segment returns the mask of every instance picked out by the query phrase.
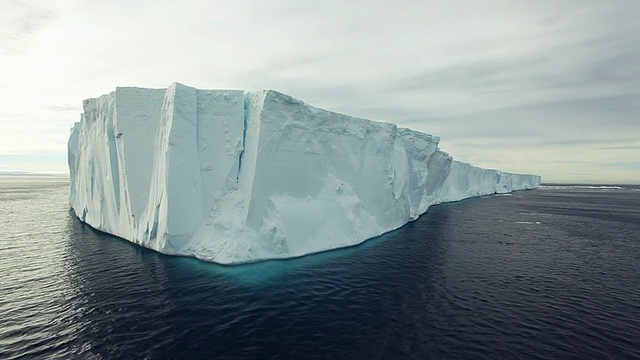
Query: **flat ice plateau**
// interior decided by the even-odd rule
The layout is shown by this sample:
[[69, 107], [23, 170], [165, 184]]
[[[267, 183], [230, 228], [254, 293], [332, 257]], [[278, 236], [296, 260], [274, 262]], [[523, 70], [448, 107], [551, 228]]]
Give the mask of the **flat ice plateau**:
[[70, 203], [79, 219], [95, 228], [163, 253], [190, 256], [222, 264], [235, 264], [270, 259], [294, 257], [357, 244], [400, 227], [424, 213], [431, 205], [484, 195], [538, 187], [541, 177], [483, 169], [454, 160], [438, 148], [439, 138], [386, 123], [356, 118], [316, 108], [277, 91], [201, 90], [175, 83], [165, 89], [124, 87], [95, 99], [84, 100], [81, 121], [74, 124], [68, 144], [68, 159], [70, 171]]

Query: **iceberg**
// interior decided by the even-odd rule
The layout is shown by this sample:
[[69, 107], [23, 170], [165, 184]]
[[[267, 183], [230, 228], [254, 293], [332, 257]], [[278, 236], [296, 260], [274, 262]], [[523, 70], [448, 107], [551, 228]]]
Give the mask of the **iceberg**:
[[398, 228], [420, 216], [432, 205], [477, 196], [539, 187], [541, 177], [479, 168], [453, 159], [438, 147], [440, 138], [387, 123], [366, 120], [320, 109], [273, 90], [249, 92], [238, 90], [202, 90], [176, 83], [165, 89], [122, 87], [98, 98], [84, 100], [81, 120], [73, 125], [68, 143], [68, 161], [70, 172], [70, 204], [79, 219], [94, 228], [166, 254], [190, 256], [222, 264], [236, 264], [270, 259], [289, 258], [354, 245]]

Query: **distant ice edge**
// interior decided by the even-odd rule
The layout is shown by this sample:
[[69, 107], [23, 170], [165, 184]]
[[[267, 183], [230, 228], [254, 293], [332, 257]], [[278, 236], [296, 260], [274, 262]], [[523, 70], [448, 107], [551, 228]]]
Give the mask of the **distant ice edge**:
[[438, 148], [439, 138], [391, 124], [356, 118], [316, 108], [276, 91], [201, 90], [175, 83], [166, 89], [118, 88], [110, 94], [84, 101], [81, 121], [74, 124], [68, 143], [68, 160], [70, 171], [70, 204], [79, 219], [97, 229], [166, 254], [190, 256], [222, 264], [234, 264], [299, 256], [357, 244], [400, 227], [424, 213], [431, 205], [484, 195], [539, 187], [541, 177], [478, 168], [455, 160]]

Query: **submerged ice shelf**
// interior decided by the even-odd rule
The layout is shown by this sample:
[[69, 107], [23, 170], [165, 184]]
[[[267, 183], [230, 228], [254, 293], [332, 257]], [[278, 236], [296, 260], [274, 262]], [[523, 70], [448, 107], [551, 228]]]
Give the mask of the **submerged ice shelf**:
[[74, 124], [68, 144], [68, 157], [70, 172], [70, 203], [79, 219], [95, 228], [163, 253], [190, 256], [222, 264], [233, 264], [269, 259], [293, 257], [357, 244], [400, 227], [424, 213], [431, 205], [470, 197], [538, 187], [541, 177], [483, 169], [454, 160], [438, 148], [439, 138], [386, 123], [356, 118], [316, 108], [276, 91], [201, 90], [175, 83], [166, 89], [118, 88], [110, 94], [84, 101], [81, 121]]

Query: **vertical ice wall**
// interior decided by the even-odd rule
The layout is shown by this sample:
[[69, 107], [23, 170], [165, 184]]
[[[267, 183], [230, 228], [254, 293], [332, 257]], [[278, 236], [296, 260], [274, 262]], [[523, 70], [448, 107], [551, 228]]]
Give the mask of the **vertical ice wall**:
[[85, 101], [81, 121], [74, 126], [69, 141], [69, 163], [71, 179], [70, 203], [80, 219], [94, 227], [164, 253], [186, 255], [226, 264], [297, 256], [355, 244], [397, 228], [425, 212], [430, 205], [475, 196], [536, 187], [540, 181], [539, 176], [512, 174], [478, 168], [453, 160], [438, 148], [439, 138], [389, 124], [360, 119], [315, 108], [293, 98], [273, 91], [246, 92], [235, 90], [201, 90], [174, 83], [167, 89], [118, 88], [113, 93]]

